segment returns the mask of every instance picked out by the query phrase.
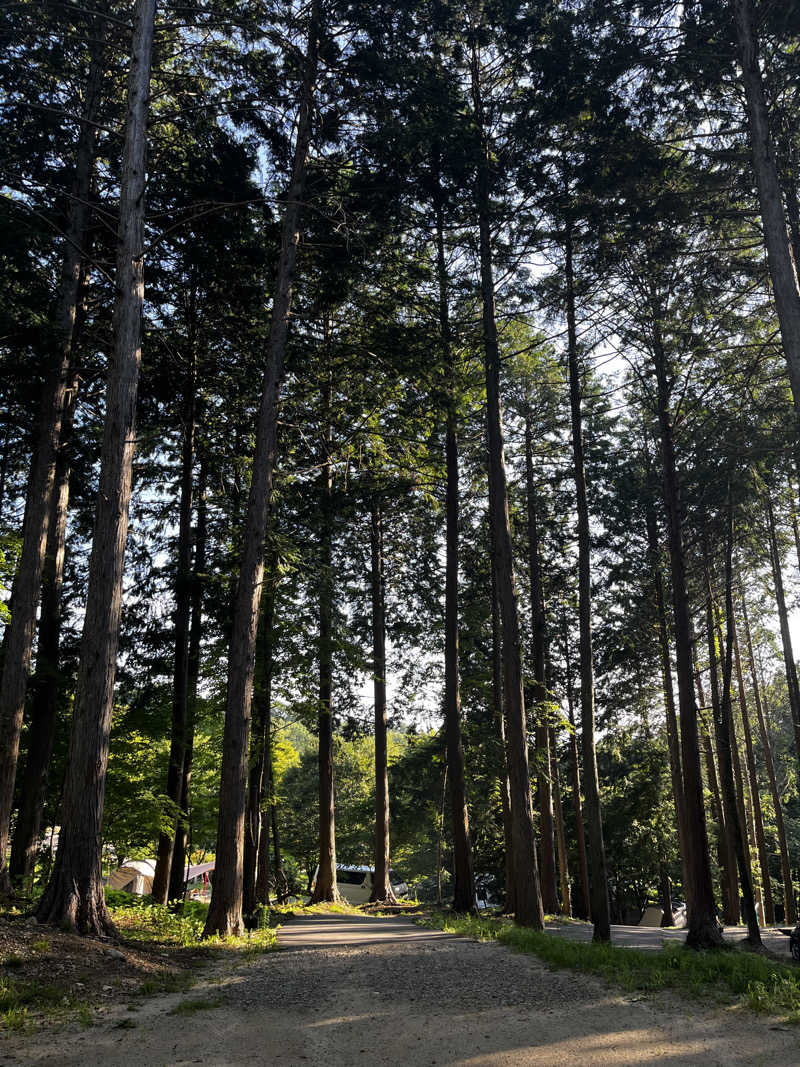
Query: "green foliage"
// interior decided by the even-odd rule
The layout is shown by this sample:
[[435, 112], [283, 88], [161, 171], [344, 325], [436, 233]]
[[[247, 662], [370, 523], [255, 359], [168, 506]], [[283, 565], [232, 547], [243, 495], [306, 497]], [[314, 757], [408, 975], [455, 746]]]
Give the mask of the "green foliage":
[[277, 945], [277, 927], [268, 923], [258, 924], [256, 929], [236, 938], [222, 939], [218, 938], [202, 939], [209, 904], [199, 901], [184, 901], [179, 911], [154, 903], [151, 897], [140, 897], [118, 891], [106, 890], [106, 899], [112, 919], [123, 936], [135, 940], [182, 947], [214, 946], [236, 951], [240, 950], [247, 954], [257, 954], [275, 949]]

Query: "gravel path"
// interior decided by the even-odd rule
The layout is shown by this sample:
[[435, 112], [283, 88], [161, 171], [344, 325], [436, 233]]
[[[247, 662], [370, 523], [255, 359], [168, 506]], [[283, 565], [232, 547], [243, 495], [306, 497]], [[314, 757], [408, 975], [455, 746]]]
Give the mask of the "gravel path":
[[795, 1028], [780, 1027], [743, 1012], [702, 1010], [660, 995], [657, 1003], [619, 994], [592, 977], [548, 970], [533, 957], [515, 954], [498, 945], [482, 944], [423, 930], [404, 920], [323, 916], [287, 924], [280, 936], [286, 951], [263, 956], [233, 972], [214, 971], [189, 993], [152, 999], [133, 1015], [121, 1011], [88, 1031], [12, 1038], [0, 1047], [0, 1064], [88, 1065], [101, 1063], [124, 1067], [201, 1064], [223, 1067], [248, 1064], [347, 1067], [363, 1062], [382, 1065], [517, 1065], [590, 1067], [667, 1063], [672, 1067], [770, 1065], [793, 1067], [800, 1061], [800, 1035]]

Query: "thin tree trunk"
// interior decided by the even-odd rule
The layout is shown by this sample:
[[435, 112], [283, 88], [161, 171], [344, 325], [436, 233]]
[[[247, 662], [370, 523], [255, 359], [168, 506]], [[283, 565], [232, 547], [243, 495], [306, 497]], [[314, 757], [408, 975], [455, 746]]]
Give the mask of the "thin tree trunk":
[[379, 497], [372, 493], [370, 512], [371, 582], [372, 618], [375, 749], [375, 783], [376, 805], [373, 888], [370, 898], [372, 902], [397, 903], [390, 882], [390, 826], [387, 738], [387, 721], [384, 564], [383, 545], [383, 518]]
[[679, 730], [675, 706], [668, 631], [662, 574], [659, 560], [658, 537], [655, 513], [648, 506], [646, 517], [648, 544], [656, 602], [656, 610], [658, 618], [662, 674], [665, 703], [665, 719], [671, 779], [681, 860], [684, 892], [687, 896], [691, 885], [686, 860], [686, 834], [683, 779], [680, 758]]
[[507, 755], [510, 783], [515, 885], [515, 922], [542, 930], [544, 923], [531, 799], [527, 731], [524, 703], [518, 607], [514, 575], [512, 538], [510, 528], [500, 400], [500, 364], [496, 325], [490, 215], [489, 158], [485, 132], [477, 45], [472, 42], [471, 77], [475, 124], [481, 139], [476, 192], [479, 226], [483, 340], [487, 402], [489, 497], [492, 516], [493, 546], [501, 618], [504, 685], [504, 708], [507, 726]]
[[42, 583], [41, 609], [38, 630], [36, 670], [32, 682], [32, 704], [28, 747], [9, 866], [11, 880], [14, 885], [28, 885], [33, 877], [42, 817], [47, 795], [48, 774], [54, 743], [62, 681], [59, 666], [63, 610], [62, 597], [71, 466], [69, 454], [78, 384], [76, 375], [64, 412], [56, 466], [54, 507], [51, 513]]
[[716, 918], [701, 774], [697, 708], [694, 697], [692, 661], [691, 620], [686, 578], [682, 525], [682, 510], [669, 398], [670, 385], [667, 361], [656, 313], [653, 328], [653, 354], [656, 372], [663, 483], [663, 492], [670, 559], [679, 708], [686, 836], [686, 862], [688, 881], [686, 888], [688, 919], [687, 945], [694, 948], [716, 947], [722, 943], [722, 935]]
[[738, 919], [733, 917], [732, 911], [738, 898], [736, 886], [735, 859], [730, 849], [730, 837], [727, 832], [716, 767], [716, 762], [709, 729], [701, 714], [708, 706], [696, 657], [693, 635], [693, 667], [701, 718], [701, 735], [710, 800], [711, 815], [717, 826], [717, 860], [720, 873], [720, 887], [723, 921], [728, 925], [734, 925]]
[[768, 108], [759, 59], [759, 45], [756, 27], [757, 23], [752, 0], [733, 0], [740, 63], [745, 94], [753, 168], [759, 199], [768, 266], [794, 403], [795, 417], [798, 428], [795, 443], [795, 463], [800, 474], [800, 287], [786, 222], [774, 144], [771, 134]]
[[[169, 802], [180, 811], [189, 699], [189, 649], [191, 617], [192, 571], [192, 529], [196, 420], [196, 381], [197, 361], [196, 346], [192, 338], [184, 400], [176, 580], [175, 585], [175, 632], [171, 739], [166, 794]], [[157, 859], [152, 887], [153, 901], [163, 905], [167, 903], [175, 835], [178, 820], [177, 813], [169, 833], [162, 831], [159, 837]], [[192, 296], [192, 328], [194, 328], [194, 286]]]
[[778, 610], [790, 712], [793, 728], [796, 758], [800, 768], [800, 685], [794, 656], [784, 589], [780, 556], [776, 533], [774, 514], [770, 497], [766, 496], [770, 551], [770, 556], [774, 582], [776, 603]]
[[278, 820], [277, 815], [277, 805], [274, 801], [274, 768], [271, 763], [270, 767], [271, 775], [271, 793], [273, 800], [271, 807], [271, 823], [275, 872], [276, 897], [279, 903], [287, 903], [290, 895], [288, 883], [283, 869]]
[[[717, 732], [724, 803], [726, 807], [726, 818], [731, 829], [742, 895], [744, 916], [748, 931], [748, 939], [753, 947], [761, 947], [761, 940], [753, 890], [752, 877], [746, 851], [745, 828], [741, 820], [737, 802], [732, 753], [734, 742], [731, 685], [733, 666], [733, 646], [734, 634], [732, 584], [733, 525], [732, 506], [729, 501], [728, 510], [725, 567], [725, 600], [726, 632], [720, 715], [717, 725]], [[709, 625], [712, 621], [711, 614], [713, 610], [710, 575], [706, 568], [709, 602]]]
[[[102, 28], [93, 31], [94, 38], [75, 159], [75, 168], [69, 207], [57, 314], [57, 349], [46, 372], [39, 417], [36, 445], [27, 490], [20, 557], [11, 592], [11, 618], [4, 636], [0, 683], [0, 894], [11, 890], [7, 856], [19, 745], [48, 537], [55, 505], [56, 468], [65, 409], [74, 386], [73, 339], [80, 290], [81, 268], [87, 241], [90, 218], [90, 195], [97, 140], [97, 117], [105, 68], [105, 53]], [[129, 131], [137, 126], [135, 120], [128, 120]]]
[[532, 712], [535, 724], [537, 771], [537, 789], [539, 817], [540, 869], [542, 900], [545, 912], [555, 914], [559, 911], [558, 892], [556, 882], [555, 838], [554, 831], [548, 719], [548, 694], [546, 682], [546, 625], [540, 563], [540, 553], [533, 462], [533, 447], [530, 400], [525, 417], [526, 498], [531, 614], [533, 679], [531, 685], [533, 704]]
[[671, 927], [673, 923], [672, 890], [667, 863], [662, 861], [659, 866], [659, 873], [660, 895], [662, 911], [662, 917], [660, 925], [662, 928]]
[[734, 820], [725, 778], [727, 765], [723, 761], [730, 763], [730, 749], [724, 754], [720, 722], [722, 718], [721, 705], [725, 695], [720, 693], [714, 627], [712, 592], [707, 554], [705, 560], [704, 577], [706, 589], [706, 627], [709, 661], [710, 685], [714, 734], [719, 772], [719, 795], [721, 799], [722, 829], [726, 859], [725, 866], [727, 877], [727, 907], [725, 917], [725, 925], [738, 925], [741, 917], [739, 902], [739, 885], [737, 877], [735, 829], [739, 819]]
[[119, 237], [114, 318], [115, 352], [109, 367], [99, 489], [89, 568], [87, 597], [57, 855], [50, 880], [37, 909], [38, 920], [69, 925], [84, 934], [107, 934], [115, 932], [105, 904], [101, 865], [101, 831], [122, 599], [123, 570], [134, 453], [136, 400], [141, 354], [141, 328], [144, 292], [144, 201], [150, 68], [154, 32], [155, 0], [137, 0], [128, 86], [128, 108], [121, 176]]
[[207, 460], [201, 450], [197, 486], [197, 515], [194, 542], [194, 557], [191, 587], [191, 620], [188, 655], [188, 696], [186, 730], [179, 805], [180, 813], [176, 826], [170, 875], [169, 899], [175, 901], [184, 898], [186, 890], [185, 867], [190, 859], [188, 850], [189, 838], [189, 814], [191, 795], [191, 779], [200, 669], [201, 647], [203, 620], [202, 616], [205, 579], [207, 528], [206, 484], [207, 478]]
[[581, 896], [581, 908], [577, 913], [579, 918], [588, 920], [590, 916], [590, 898], [588, 864], [581, 796], [580, 766], [574, 706], [573, 681], [566, 614], [562, 620], [566, 673], [566, 690], [570, 728], [570, 754], [572, 770], [573, 788], [572, 792], [576, 826], [576, 838]]
[[442, 871], [442, 850], [444, 826], [444, 815], [448, 770], [447, 762], [445, 762], [442, 778], [442, 786], [438, 825], [437, 851], [436, 870], [436, 905], [442, 907], [442, 881], [441, 877]]
[[[319, 687], [318, 720], [319, 816], [319, 866], [315, 885], [312, 894], [312, 903], [336, 901], [339, 897], [336, 878], [332, 684], [333, 672], [333, 640], [332, 636], [333, 590], [332, 556], [333, 520], [330, 412], [332, 392], [331, 376], [329, 367], [323, 398], [326, 424], [322, 458], [320, 466], [321, 490], [320, 514], [321, 518], [320, 540], [321, 544], [319, 590]], [[329, 330], [326, 321], [325, 334]]]
[[[782, 801], [778, 787], [771, 745], [757, 672], [744, 590], [740, 587], [740, 597], [750, 673], [759, 732], [775, 815], [776, 829], [778, 838], [785, 906], [785, 921], [791, 924], [796, 923], [796, 912], [792, 879]], [[774, 922], [774, 913], [771, 921]]]
[[463, 744], [462, 740], [459, 665], [459, 615], [458, 592], [459, 564], [459, 476], [455, 368], [452, 346], [444, 238], [444, 216], [440, 193], [436, 205], [436, 256], [439, 303], [440, 340], [445, 377], [447, 419], [445, 448], [447, 484], [446, 491], [445, 637], [444, 664], [445, 677], [444, 714], [448, 765], [450, 769], [450, 785], [453, 831], [454, 911], [465, 913], [476, 912], [474, 871], [466, 792]]
[[563, 815], [559, 764], [556, 743], [556, 736], [555, 729], [551, 724], [548, 736], [552, 774], [552, 788], [554, 808], [555, 836], [557, 849], [559, 873], [560, 897], [561, 902], [560, 913], [567, 917], [571, 917], [572, 911], [565, 831]]
[[246, 522], [230, 644], [215, 877], [205, 929], [206, 936], [242, 933], [242, 906], [243, 853], [251, 695], [260, 592], [264, 565], [264, 549], [276, 451], [278, 398], [283, 369], [302, 208], [312, 130], [320, 21], [320, 0], [313, 0], [310, 13], [291, 179], [283, 215], [281, 248], [272, 312], [267, 358], [257, 428]]
[[265, 778], [269, 776], [267, 765], [268, 734], [271, 727], [271, 697], [275, 567], [270, 566], [262, 594], [262, 616], [257, 637], [253, 700], [255, 707], [250, 759], [243, 867], [243, 912], [246, 917], [252, 916], [258, 901], [256, 887], [265, 819], [262, 814]]
[[504, 912], [513, 916], [515, 909], [515, 887], [510, 788], [506, 750], [505, 721], [503, 712], [502, 693], [502, 654], [497, 583], [493, 557], [490, 564], [491, 578], [492, 669], [492, 709], [501, 745], [502, 761], [499, 779], [504, 840], [504, 861], [505, 889]]
[[578, 535], [579, 626], [580, 631], [579, 650], [581, 690], [581, 714], [585, 803], [589, 834], [591, 909], [595, 941], [609, 941], [611, 936], [607, 875], [594, 734], [595, 702], [591, 612], [591, 549], [584, 455], [581, 384], [578, 356], [574, 288], [572, 228], [568, 223], [565, 236], [565, 270], [568, 336], [568, 352], [572, 442]]

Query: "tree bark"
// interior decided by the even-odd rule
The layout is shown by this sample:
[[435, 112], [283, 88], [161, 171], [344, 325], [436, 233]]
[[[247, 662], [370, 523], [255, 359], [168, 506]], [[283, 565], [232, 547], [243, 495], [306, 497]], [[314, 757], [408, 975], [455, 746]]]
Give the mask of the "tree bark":
[[325, 428], [320, 468], [321, 488], [320, 516], [321, 520], [320, 540], [321, 546], [319, 588], [319, 688], [318, 721], [319, 817], [319, 868], [311, 899], [313, 903], [339, 900], [336, 875], [332, 684], [333, 670], [333, 640], [332, 635], [333, 589], [332, 559], [333, 519], [330, 413], [332, 390], [330, 369], [323, 390]]
[[779, 790], [766, 718], [766, 710], [763, 704], [757, 673], [746, 601], [741, 585], [739, 591], [747, 650], [749, 668], [760, 737], [775, 816], [780, 855], [785, 908], [785, 920], [793, 925], [796, 921], [796, 910], [794, 900], [794, 893], [783, 810], [783, 805]]
[[251, 746], [243, 866], [243, 911], [246, 918], [252, 916], [258, 902], [256, 885], [259, 866], [265, 819], [262, 813], [265, 778], [270, 776], [267, 767], [269, 741], [268, 737], [271, 726], [271, 698], [275, 567], [270, 566], [262, 594], [262, 616], [257, 637], [253, 701], [255, 705], [254, 726]]
[[783, 583], [781, 562], [776, 533], [774, 513], [770, 499], [767, 495], [766, 501], [771, 562], [780, 627], [790, 712], [793, 728], [796, 757], [800, 768], [800, 685], [793, 650]]
[[57, 348], [46, 371], [46, 379], [42, 394], [36, 443], [27, 490], [20, 557], [11, 592], [11, 618], [4, 636], [0, 683], [0, 893], [8, 893], [11, 887], [7, 857], [19, 745], [48, 537], [55, 505], [56, 468], [65, 410], [74, 387], [73, 338], [80, 289], [81, 267], [85, 252], [90, 219], [90, 196], [97, 141], [97, 118], [105, 69], [105, 53], [102, 28], [97, 27], [93, 43], [75, 159], [75, 168], [69, 205], [57, 311]]
[[[748, 939], [753, 947], [761, 947], [761, 939], [753, 889], [752, 878], [746, 850], [745, 828], [741, 820], [737, 802], [732, 753], [734, 742], [731, 684], [733, 667], [733, 649], [734, 631], [732, 590], [733, 580], [732, 558], [733, 550], [733, 527], [732, 506], [729, 502], [728, 514], [725, 565], [725, 600], [726, 632], [721, 701], [717, 732], [724, 803], [726, 807], [726, 818], [731, 829], [742, 895], [744, 916], [748, 931]], [[707, 567], [707, 575], [709, 603], [709, 625], [712, 620], [713, 603], [709, 572]]]
[[686, 888], [688, 919], [687, 946], [694, 948], [718, 947], [722, 942], [722, 934], [716, 918], [703, 796], [697, 713], [693, 685], [691, 624], [683, 541], [681, 499], [669, 398], [670, 389], [668, 363], [662, 340], [658, 314], [653, 321], [652, 350], [655, 365], [663, 483], [663, 493], [670, 560], [680, 724], [686, 834], [686, 862], [688, 881]]
[[696, 656], [694, 635], [692, 635], [693, 649], [693, 665], [695, 682], [700, 709], [702, 742], [710, 800], [711, 815], [717, 826], [717, 858], [720, 874], [720, 889], [722, 904], [722, 914], [724, 923], [731, 925], [738, 923], [738, 910], [734, 917], [732, 911], [738, 898], [738, 891], [736, 887], [735, 857], [730, 848], [730, 836], [727, 832], [716, 766], [716, 762], [709, 729], [702, 715], [703, 711], [709, 709]]
[[453, 832], [454, 912], [471, 913], [477, 911], [472, 850], [466, 792], [463, 744], [462, 740], [459, 665], [459, 614], [458, 591], [459, 569], [459, 464], [458, 451], [455, 367], [452, 345], [449, 310], [448, 281], [444, 239], [444, 213], [440, 193], [436, 205], [436, 256], [439, 308], [440, 341], [445, 378], [446, 408], [446, 546], [445, 579], [444, 715], [448, 765], [450, 769], [450, 784]]
[[383, 518], [379, 497], [373, 492], [370, 511], [371, 585], [372, 615], [374, 716], [375, 738], [375, 782], [376, 808], [373, 885], [370, 902], [396, 903], [390, 880], [390, 827], [387, 732], [386, 660], [385, 641], [385, 587], [383, 544]]
[[721, 734], [722, 702], [724, 695], [720, 693], [714, 627], [712, 592], [706, 545], [704, 576], [706, 591], [706, 628], [708, 652], [712, 714], [718, 767], [719, 767], [717, 802], [721, 815], [720, 827], [725, 855], [725, 869], [727, 877], [727, 905], [724, 918], [726, 925], [738, 925], [741, 917], [739, 901], [739, 884], [737, 878], [735, 827], [726, 780], [727, 765], [722, 762], [725, 758], [730, 764], [730, 748], [723, 754]]
[[101, 831], [122, 599], [123, 570], [134, 453], [136, 400], [141, 354], [141, 331], [144, 295], [144, 201], [150, 71], [156, 0], [136, 0], [128, 90], [128, 109], [122, 162], [114, 324], [115, 349], [108, 374], [99, 488], [89, 568], [87, 598], [57, 854], [50, 880], [37, 909], [38, 920], [67, 925], [84, 934], [109, 934], [115, 931], [105, 904], [101, 859]]
[[[197, 361], [196, 346], [192, 337], [184, 400], [176, 579], [175, 584], [175, 629], [171, 739], [166, 789], [167, 800], [179, 811], [181, 798], [189, 699], [189, 648], [191, 617], [192, 568], [192, 529], [196, 420], [196, 381]], [[175, 836], [178, 819], [176, 814], [169, 832], [162, 831], [159, 837], [157, 859], [152, 887], [153, 901], [163, 905], [167, 903]]]
[[572, 443], [578, 534], [579, 650], [581, 693], [581, 718], [585, 803], [589, 832], [591, 912], [594, 926], [593, 941], [610, 941], [611, 934], [606, 862], [603, 834], [595, 744], [595, 702], [591, 611], [591, 544], [585, 470], [582, 416], [582, 394], [578, 356], [574, 287], [572, 227], [568, 223], [565, 235], [565, 273], [568, 333], [568, 354]]
[[774, 145], [770, 130], [769, 113], [759, 60], [759, 46], [753, 0], [732, 0], [745, 96], [754, 175], [757, 186], [768, 265], [794, 404], [797, 433], [795, 444], [795, 463], [800, 474], [800, 286], [786, 221]]
[[529, 400], [525, 417], [526, 498], [531, 614], [533, 680], [531, 686], [535, 727], [537, 770], [537, 791], [539, 815], [540, 871], [543, 907], [546, 913], [555, 914], [560, 910], [556, 880], [555, 842], [552, 797], [546, 674], [546, 626], [540, 562], [540, 553], [533, 462], [532, 419]]
[[572, 770], [573, 788], [572, 792], [576, 826], [576, 841], [580, 879], [581, 903], [580, 909], [576, 909], [577, 917], [588, 920], [590, 916], [590, 898], [588, 864], [581, 796], [580, 766], [576, 724], [574, 710], [574, 701], [572, 671], [566, 615], [564, 615], [562, 621], [566, 674], [566, 690], [570, 728], [570, 757]]
[[549, 743], [551, 759], [555, 831], [559, 872], [560, 900], [560, 912], [563, 916], [571, 917], [572, 910], [567, 853], [562, 801], [559, 764], [556, 743], [556, 737], [555, 728], [551, 725], [549, 729]]
[[12, 845], [9, 868], [12, 884], [29, 887], [33, 876], [42, 818], [47, 794], [48, 775], [54, 743], [62, 681], [59, 666], [63, 609], [62, 596], [71, 469], [69, 454], [78, 384], [77, 374], [72, 383], [64, 411], [56, 465], [54, 502], [47, 539], [47, 548], [42, 580], [41, 609], [38, 630], [36, 669], [32, 682], [32, 702], [28, 748]]
[[523, 692], [520, 632], [509, 515], [500, 400], [500, 365], [496, 323], [491, 236], [488, 145], [485, 133], [477, 44], [472, 43], [471, 78], [475, 126], [480, 140], [476, 195], [479, 230], [483, 341], [487, 403], [489, 496], [492, 519], [494, 565], [496, 569], [502, 633], [503, 687], [507, 734], [507, 755], [510, 785], [515, 887], [515, 922], [543, 930], [544, 918], [540, 888], [530, 788], [527, 731]]
[[511, 816], [510, 786], [506, 753], [505, 723], [502, 698], [502, 654], [498, 595], [494, 561], [493, 556], [490, 563], [491, 579], [490, 588], [491, 606], [492, 648], [492, 710], [500, 742], [502, 757], [502, 765], [499, 778], [504, 841], [504, 863], [505, 889], [504, 912], [512, 916], [515, 911], [515, 889], [513, 845], [513, 834]]
[[237, 934], [243, 931], [242, 902], [244, 830], [252, 685], [260, 592], [263, 575], [265, 544], [277, 439], [278, 396], [283, 369], [309, 151], [312, 131], [320, 20], [320, 0], [313, 0], [310, 13], [291, 179], [283, 215], [281, 245], [259, 415], [229, 655], [216, 865], [212, 896], [205, 927], [205, 936]]
[[688, 894], [690, 883], [686, 860], [686, 834], [683, 779], [680, 758], [679, 730], [675, 706], [669, 639], [663, 584], [659, 555], [658, 535], [655, 515], [652, 507], [648, 506], [646, 513], [648, 545], [658, 620], [662, 675], [665, 703], [665, 719], [670, 771], [681, 859], [684, 893]]
[[199, 449], [199, 467], [197, 487], [197, 513], [194, 543], [194, 557], [191, 587], [191, 621], [188, 654], [188, 696], [186, 730], [186, 740], [184, 748], [179, 806], [180, 812], [176, 826], [170, 874], [169, 899], [174, 901], [184, 898], [186, 890], [185, 867], [190, 859], [188, 846], [190, 821], [191, 779], [199, 680], [203, 621], [202, 615], [205, 580], [207, 529], [206, 483], [207, 479], [207, 462], [204, 452]]

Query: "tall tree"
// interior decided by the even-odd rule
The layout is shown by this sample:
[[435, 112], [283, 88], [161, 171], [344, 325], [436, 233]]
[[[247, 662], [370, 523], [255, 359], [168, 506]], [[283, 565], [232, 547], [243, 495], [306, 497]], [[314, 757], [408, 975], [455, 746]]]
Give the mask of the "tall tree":
[[489, 148], [484, 119], [480, 61], [477, 40], [473, 39], [471, 46], [471, 85], [474, 122], [479, 146], [477, 169], [476, 204], [479, 226], [480, 268], [484, 361], [487, 403], [489, 502], [492, 517], [493, 553], [501, 617], [504, 709], [507, 728], [506, 742], [509, 773], [515, 885], [515, 921], [542, 930], [544, 923], [533, 820], [522, 675], [520, 630], [509, 515], [500, 398], [500, 365], [497, 333], [491, 225]]
[[123, 569], [135, 439], [136, 398], [141, 358], [141, 331], [144, 290], [144, 205], [149, 94], [156, 0], [137, 0], [134, 17], [121, 181], [114, 320], [114, 354], [109, 367], [99, 489], [92, 542], [79, 671], [57, 854], [50, 880], [35, 912], [40, 921], [64, 923], [84, 934], [107, 934], [114, 931], [105, 903], [101, 866], [101, 829], [122, 600]]
[[65, 410], [75, 385], [73, 339], [79, 297], [82, 262], [86, 253], [91, 206], [90, 193], [96, 153], [99, 111], [105, 70], [104, 27], [100, 18], [97, 26], [92, 25], [93, 43], [85, 89], [68, 211], [57, 314], [57, 350], [51, 357], [46, 370], [40, 408], [36, 447], [28, 485], [20, 558], [12, 589], [12, 614], [4, 642], [0, 695], [0, 893], [11, 889], [7, 856], [19, 744], [48, 536], [54, 505], [57, 460]]
[[206, 935], [226, 935], [242, 932], [243, 843], [251, 701], [259, 600], [264, 566], [264, 553], [277, 439], [278, 396], [283, 370], [309, 152], [312, 137], [321, 19], [321, 3], [313, 0], [308, 15], [307, 43], [298, 98], [298, 116], [291, 176], [283, 213], [281, 245], [274, 295], [267, 356], [257, 426], [248, 505], [230, 645], [215, 878], [205, 929]]

